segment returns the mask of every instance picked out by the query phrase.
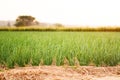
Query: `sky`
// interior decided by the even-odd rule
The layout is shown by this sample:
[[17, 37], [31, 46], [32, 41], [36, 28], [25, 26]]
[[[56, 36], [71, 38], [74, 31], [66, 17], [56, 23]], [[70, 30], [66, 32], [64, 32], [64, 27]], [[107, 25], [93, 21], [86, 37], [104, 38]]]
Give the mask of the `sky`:
[[120, 26], [120, 0], [0, 0], [0, 20], [14, 20], [20, 15], [30, 15], [35, 17], [36, 19], [37, 20], [41, 22], [56, 23], [58, 23], [70, 25], [90, 26]]

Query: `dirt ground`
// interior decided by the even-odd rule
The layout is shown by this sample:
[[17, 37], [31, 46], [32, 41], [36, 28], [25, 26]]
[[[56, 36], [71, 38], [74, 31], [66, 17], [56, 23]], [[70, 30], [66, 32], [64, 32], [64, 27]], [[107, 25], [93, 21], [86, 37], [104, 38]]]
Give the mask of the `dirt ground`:
[[103, 67], [87, 66], [72, 67], [68, 66], [58, 66], [60, 67], [56, 66], [36, 66], [34, 67], [18, 67], [14, 69], [4, 70], [5, 71], [0, 71], [0, 80], [120, 80], [120, 66], [108, 67]]

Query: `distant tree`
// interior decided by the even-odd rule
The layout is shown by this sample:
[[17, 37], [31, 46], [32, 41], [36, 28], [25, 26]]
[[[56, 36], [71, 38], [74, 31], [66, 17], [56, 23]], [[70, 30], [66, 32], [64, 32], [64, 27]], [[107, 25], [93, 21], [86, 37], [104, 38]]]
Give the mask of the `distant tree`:
[[35, 18], [31, 16], [23, 15], [22, 16], [18, 16], [18, 19], [17, 17], [15, 25], [16, 27], [23, 26], [31, 26], [34, 22]]
[[65, 26], [59, 23], [58, 23], [53, 24], [57, 27], [63, 27]]
[[34, 25], [40, 25], [40, 22], [36, 21], [34, 21]]

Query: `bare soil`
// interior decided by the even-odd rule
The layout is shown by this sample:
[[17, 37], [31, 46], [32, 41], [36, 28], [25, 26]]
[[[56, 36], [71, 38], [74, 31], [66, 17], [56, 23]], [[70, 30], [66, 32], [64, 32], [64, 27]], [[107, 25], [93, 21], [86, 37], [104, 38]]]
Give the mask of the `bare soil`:
[[70, 66], [33, 66], [31, 67], [19, 67], [12, 69], [1, 71], [0, 72], [0, 80], [120, 80], [120, 66], [108, 67], [103, 67], [87, 66], [72, 67]]

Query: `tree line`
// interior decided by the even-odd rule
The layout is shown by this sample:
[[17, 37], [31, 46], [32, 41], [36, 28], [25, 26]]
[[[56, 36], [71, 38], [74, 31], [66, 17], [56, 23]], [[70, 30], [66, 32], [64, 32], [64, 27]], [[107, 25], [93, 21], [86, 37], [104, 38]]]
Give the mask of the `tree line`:
[[[38, 25], [40, 24], [36, 19], [35, 17], [27, 15], [20, 15], [22, 16], [18, 16], [14, 25], [17, 27], [23, 26], [27, 26]], [[59, 23], [55, 23], [54, 26], [61, 27], [63, 27], [63, 25]]]

